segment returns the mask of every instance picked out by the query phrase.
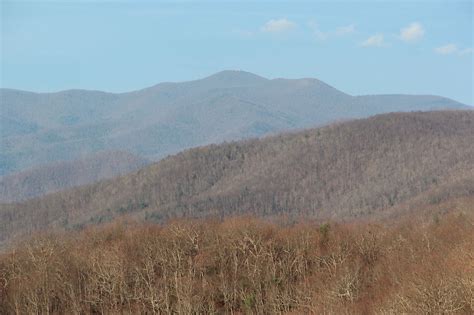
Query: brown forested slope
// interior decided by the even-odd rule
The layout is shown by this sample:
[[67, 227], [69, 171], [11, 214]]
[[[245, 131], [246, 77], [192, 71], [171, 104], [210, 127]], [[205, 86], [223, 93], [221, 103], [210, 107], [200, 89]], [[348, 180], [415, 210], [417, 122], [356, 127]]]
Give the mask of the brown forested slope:
[[470, 314], [474, 313], [474, 226], [474, 204], [471, 198], [463, 203], [460, 199], [453, 200], [457, 206], [443, 202], [438, 205], [452, 209], [452, 213], [435, 217], [392, 221], [390, 225], [377, 223], [319, 224], [315, 222], [293, 223], [286, 221], [276, 224], [249, 218], [236, 218], [221, 220], [184, 220], [163, 225], [139, 224], [128, 222], [87, 229], [79, 233], [72, 232], [39, 236], [17, 245], [14, 249], [0, 256], [0, 314], [153, 314], [183, 313], [226, 314], [230, 313], [245, 314]]
[[81, 188], [59, 193], [21, 204], [5, 205], [0, 207], [1, 236], [4, 240], [18, 233], [51, 226], [76, 227], [91, 223], [101, 223], [123, 214], [130, 214], [142, 219], [155, 220], [186, 216], [193, 217], [247, 213], [262, 215], [286, 214], [305, 215], [321, 219], [367, 218], [382, 214], [385, 210], [417, 198], [420, 203], [437, 203], [450, 196], [474, 194], [474, 111], [441, 111], [424, 113], [392, 113], [300, 132], [254, 140], [202, 147], [183, 152], [129, 175]]

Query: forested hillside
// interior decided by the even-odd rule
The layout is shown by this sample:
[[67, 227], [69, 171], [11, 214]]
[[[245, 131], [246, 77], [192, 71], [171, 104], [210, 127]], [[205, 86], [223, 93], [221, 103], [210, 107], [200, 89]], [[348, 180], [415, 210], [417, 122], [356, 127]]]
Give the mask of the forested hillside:
[[249, 213], [264, 216], [287, 215], [291, 217], [306, 216], [312, 218], [338, 220], [383, 217], [396, 211], [409, 212], [411, 201], [417, 205], [436, 204], [451, 197], [474, 195], [474, 111], [441, 111], [423, 113], [394, 113], [331, 125], [326, 127], [264, 138], [209, 146], [194, 149], [172, 156], [132, 174], [80, 188], [54, 194], [19, 204], [9, 204], [0, 206], [1, 238], [5, 241], [15, 235], [48, 227], [79, 229], [86, 225], [103, 223], [122, 215], [131, 215], [140, 220], [163, 221], [171, 218], [188, 217], [223, 216]]
[[161, 314], [166, 313], [189, 314], [193, 313], [300, 314], [474, 314], [474, 220], [474, 198], [461, 202], [455, 198], [448, 203], [443, 202], [438, 205], [450, 209], [450, 214], [422, 218], [414, 216], [391, 221], [390, 225], [383, 224], [318, 222], [302, 221], [273, 223], [248, 217], [206, 221], [186, 220], [160, 225], [120, 222], [79, 232], [39, 234], [0, 256], [0, 314], [39, 314], [43, 313], [66, 314]]

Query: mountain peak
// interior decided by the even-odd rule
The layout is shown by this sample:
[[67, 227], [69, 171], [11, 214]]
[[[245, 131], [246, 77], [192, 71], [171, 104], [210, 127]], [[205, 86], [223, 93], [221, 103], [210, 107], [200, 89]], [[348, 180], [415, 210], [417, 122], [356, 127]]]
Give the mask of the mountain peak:
[[269, 81], [265, 78], [252, 73], [240, 70], [224, 70], [202, 79], [208, 81], [217, 81], [221, 82], [226, 83], [241, 85], [256, 84], [254, 83]]

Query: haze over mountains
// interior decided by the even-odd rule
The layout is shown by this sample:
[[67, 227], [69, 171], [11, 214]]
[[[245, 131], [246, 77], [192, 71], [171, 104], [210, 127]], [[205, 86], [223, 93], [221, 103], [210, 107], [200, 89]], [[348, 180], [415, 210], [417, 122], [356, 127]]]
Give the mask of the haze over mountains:
[[20, 201], [69, 188], [89, 184], [104, 179], [110, 178], [137, 170], [147, 165], [149, 161], [129, 153], [120, 151], [106, 151], [90, 155], [84, 158], [76, 160], [55, 162], [24, 171], [5, 176], [0, 178], [0, 203], [4, 203]]
[[45, 228], [80, 228], [89, 224], [103, 223], [125, 214], [141, 220], [160, 221], [178, 217], [204, 217], [210, 215], [220, 216], [251, 213], [263, 216], [284, 215], [337, 220], [378, 217], [397, 214], [401, 206], [410, 210], [410, 203], [419, 207], [428, 204], [435, 204], [453, 197], [473, 197], [474, 191], [474, 111], [434, 111], [436, 112], [396, 113], [380, 115], [366, 119], [334, 124], [325, 127], [258, 139], [195, 148], [164, 159], [137, 172], [117, 178], [35, 199], [19, 204], [0, 205], [0, 241], [6, 241], [13, 236]]
[[337, 120], [367, 117], [375, 114], [398, 111], [422, 111], [438, 109], [463, 109], [465, 105], [446, 98], [435, 96], [387, 95], [350, 96], [316, 79], [267, 79], [244, 71], [224, 71], [200, 80], [178, 83], [163, 83], [142, 90], [118, 94], [95, 91], [71, 90], [54, 93], [36, 93], [7, 89], [0, 89], [1, 110], [0, 115], [1, 150], [0, 155], [0, 176], [56, 161], [77, 159], [86, 155], [105, 150], [123, 150], [151, 159], [159, 159], [187, 148], [213, 143], [259, 136], [294, 129], [313, 127]]

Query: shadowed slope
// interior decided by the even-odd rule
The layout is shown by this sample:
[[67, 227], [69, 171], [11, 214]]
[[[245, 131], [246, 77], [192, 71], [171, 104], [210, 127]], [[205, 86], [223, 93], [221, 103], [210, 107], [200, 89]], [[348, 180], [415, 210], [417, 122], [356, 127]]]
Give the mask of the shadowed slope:
[[6, 203], [24, 200], [73, 187], [89, 184], [104, 179], [110, 178], [137, 170], [143, 167], [149, 163], [147, 160], [126, 152], [116, 151], [111, 152], [107, 151], [85, 157], [79, 160], [58, 162], [40, 166], [40, 167], [9, 175], [0, 178], [0, 202]]

